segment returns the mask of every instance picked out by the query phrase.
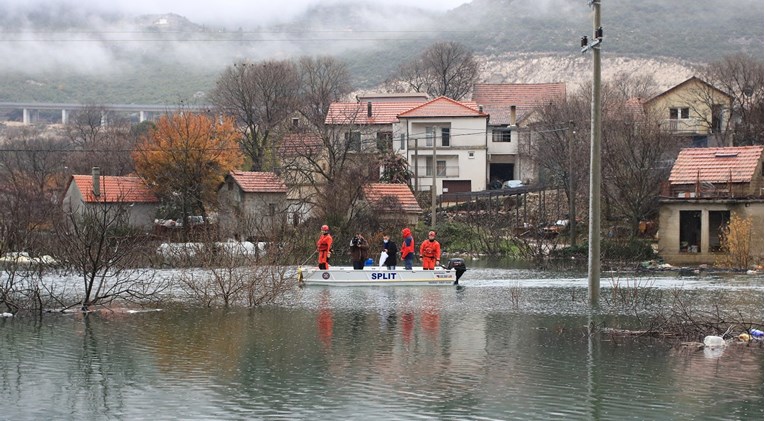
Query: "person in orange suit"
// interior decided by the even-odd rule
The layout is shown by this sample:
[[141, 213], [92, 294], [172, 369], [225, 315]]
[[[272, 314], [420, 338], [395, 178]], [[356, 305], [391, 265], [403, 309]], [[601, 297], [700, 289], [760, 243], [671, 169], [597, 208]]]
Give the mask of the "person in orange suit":
[[326, 225], [322, 225], [321, 230], [322, 234], [317, 241], [318, 263], [319, 269], [325, 270], [329, 269], [329, 265], [328, 260], [331, 256], [332, 244], [333, 240], [331, 235], [329, 233], [329, 227]]
[[433, 231], [428, 232], [428, 238], [421, 244], [419, 253], [423, 263], [423, 270], [433, 270], [436, 265], [440, 264], [441, 250], [440, 243], [435, 240], [436, 233]]
[[411, 270], [412, 268], [414, 258], [415, 244], [413, 237], [409, 228], [404, 228], [402, 231], [403, 242], [401, 248], [401, 256], [404, 266], [406, 270]]

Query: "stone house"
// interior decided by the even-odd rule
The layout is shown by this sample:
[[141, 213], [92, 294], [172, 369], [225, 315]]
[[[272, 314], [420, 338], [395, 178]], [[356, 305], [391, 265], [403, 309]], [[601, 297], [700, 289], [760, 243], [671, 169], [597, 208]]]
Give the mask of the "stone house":
[[675, 265], [690, 264], [714, 263], [716, 254], [721, 252], [721, 229], [730, 221], [732, 214], [751, 219], [753, 229], [750, 256], [762, 262], [763, 253], [763, 146], [745, 147], [695, 148], [682, 149], [675, 162], [668, 181], [662, 187], [659, 218], [659, 252], [667, 262]]
[[221, 234], [242, 240], [268, 241], [288, 222], [289, 210], [289, 203], [287, 197], [287, 188], [284, 182], [276, 173], [269, 172], [230, 171], [225, 177], [218, 189], [219, 212], [218, 216]]
[[82, 217], [93, 212], [115, 212], [122, 222], [132, 227], [147, 230], [152, 228], [159, 203], [158, 199], [139, 176], [101, 176], [99, 167], [93, 167], [91, 175], [72, 175], [69, 181], [62, 200], [62, 207], [65, 213], [70, 213]]

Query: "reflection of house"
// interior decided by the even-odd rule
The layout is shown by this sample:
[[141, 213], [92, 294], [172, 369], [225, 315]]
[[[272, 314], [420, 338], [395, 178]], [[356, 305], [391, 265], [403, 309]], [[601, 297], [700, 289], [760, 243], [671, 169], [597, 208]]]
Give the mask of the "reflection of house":
[[99, 167], [94, 167], [91, 175], [72, 175], [68, 184], [62, 203], [64, 211], [73, 213], [81, 217], [94, 212], [115, 212], [121, 217], [123, 222], [133, 227], [145, 229], [150, 229], [153, 225], [158, 204], [158, 200], [152, 191], [148, 188], [140, 177], [134, 176], [101, 176]]
[[660, 118], [662, 127], [680, 136], [689, 138], [695, 147], [718, 146], [725, 146], [722, 134], [729, 123], [733, 97], [729, 95], [695, 76], [644, 102], [646, 110], [654, 113]]
[[411, 190], [407, 184], [400, 184], [372, 183], [364, 186], [364, 199], [372, 211], [378, 216], [379, 220], [384, 221], [399, 222], [405, 225], [415, 226], [422, 211]]
[[566, 83], [540, 83], [538, 84], [474, 84], [473, 99], [490, 116], [489, 123], [488, 161], [490, 181], [522, 180], [528, 182], [535, 178], [535, 168], [527, 152], [519, 145], [522, 139], [527, 146], [532, 132], [529, 129], [529, 124], [533, 122], [533, 111], [538, 107], [553, 101], [557, 102], [566, 100]]
[[218, 196], [220, 208], [219, 221], [222, 233], [243, 239], [267, 240], [272, 238], [274, 232], [283, 226], [287, 212], [287, 188], [282, 179], [273, 172], [257, 172], [231, 171], [225, 178], [218, 190]]
[[699, 148], [682, 149], [676, 160], [667, 184], [663, 186], [659, 219], [659, 246], [661, 254], [667, 262], [674, 264], [714, 263], [714, 253], [720, 251], [720, 231], [733, 215], [752, 219], [752, 256], [761, 260], [763, 251], [763, 146], [751, 147]]

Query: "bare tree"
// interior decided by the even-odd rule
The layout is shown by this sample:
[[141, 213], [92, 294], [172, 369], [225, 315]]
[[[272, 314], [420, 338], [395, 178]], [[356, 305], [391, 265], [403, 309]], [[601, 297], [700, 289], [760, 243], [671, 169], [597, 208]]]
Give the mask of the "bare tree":
[[298, 63], [300, 75], [300, 98], [302, 114], [313, 127], [322, 128], [331, 103], [344, 99], [351, 91], [350, 75], [345, 64], [332, 57], [325, 56], [321, 57], [302, 57]]
[[77, 289], [78, 299], [73, 304], [67, 296], [60, 296], [59, 300], [64, 308], [79, 306], [84, 311], [88, 311], [91, 306], [107, 304], [118, 298], [126, 300], [142, 300], [154, 297], [166, 287], [165, 283], [154, 280], [150, 272], [134, 269], [143, 250], [141, 246], [147, 242], [146, 236], [127, 226], [127, 213], [130, 205], [124, 202], [112, 203], [99, 203], [93, 204], [81, 204], [76, 210], [64, 215], [55, 228], [58, 250], [57, 255], [66, 268], [72, 270], [81, 277], [81, 288]]
[[432, 45], [417, 58], [400, 66], [396, 74], [389, 79], [388, 85], [397, 85], [397, 81], [400, 82], [410, 90], [417, 92], [426, 92], [432, 97], [445, 96], [457, 100], [461, 99], [470, 92], [479, 75], [479, 64], [472, 52], [463, 45], [456, 42], [439, 42]]
[[[731, 117], [725, 127], [729, 133], [730, 145], [746, 145], [763, 144], [763, 121], [765, 114], [764, 99], [764, 87], [763, 64], [762, 60], [743, 54], [733, 54], [708, 64], [703, 72], [703, 78], [713, 86], [732, 96], [733, 100], [731, 113]], [[707, 100], [709, 106], [720, 105], [711, 101], [712, 97], [706, 96], [702, 100]], [[713, 127], [710, 120], [710, 127]]]
[[65, 125], [63, 135], [68, 139], [70, 152], [67, 156], [66, 165], [73, 174], [85, 174], [94, 166], [99, 166], [106, 172], [117, 175], [125, 175], [134, 171], [133, 162], [131, 154], [138, 138], [129, 120], [117, 118], [115, 114], [101, 106], [93, 105], [73, 113], [70, 122]]
[[252, 162], [252, 170], [257, 171], [263, 169], [267, 152], [271, 150], [272, 142], [272, 132], [297, 108], [300, 76], [294, 63], [290, 61], [276, 61], [272, 60], [257, 63], [239, 62], [229, 67], [221, 74], [211, 95], [212, 102], [224, 113], [235, 117], [242, 132], [241, 147]]

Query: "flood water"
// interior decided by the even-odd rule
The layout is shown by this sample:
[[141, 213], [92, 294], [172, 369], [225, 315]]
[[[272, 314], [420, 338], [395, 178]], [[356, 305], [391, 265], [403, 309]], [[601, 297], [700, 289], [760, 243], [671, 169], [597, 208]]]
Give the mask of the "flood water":
[[[763, 349], [761, 344], [728, 346], [720, 352], [676, 348], [664, 341], [587, 334], [589, 323], [629, 327], [638, 313], [607, 308], [589, 311], [586, 279], [525, 271], [473, 269], [462, 280], [465, 287], [305, 288], [283, 304], [250, 310], [164, 308], [159, 311], [95, 313], [88, 316], [48, 314], [41, 320], [23, 317], [0, 319], [0, 419], [286, 419], [290, 420], [395, 419], [525, 420], [722, 419], [740, 420], [763, 419]], [[715, 304], [756, 314], [762, 320], [763, 288], [762, 277], [681, 277], [671, 274], [640, 278], [603, 276], [601, 297], [606, 298], [614, 281], [670, 292], [682, 288], [714, 309]]]

